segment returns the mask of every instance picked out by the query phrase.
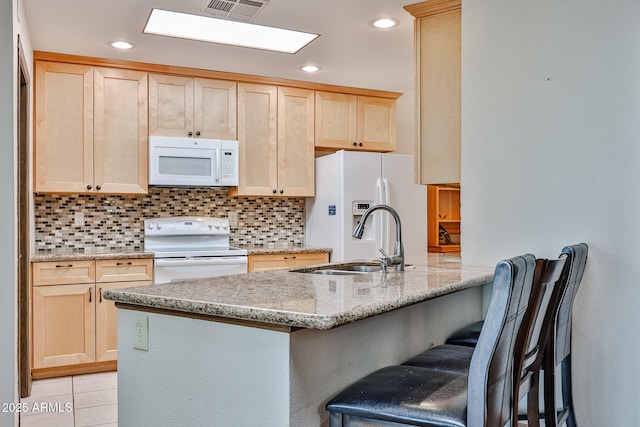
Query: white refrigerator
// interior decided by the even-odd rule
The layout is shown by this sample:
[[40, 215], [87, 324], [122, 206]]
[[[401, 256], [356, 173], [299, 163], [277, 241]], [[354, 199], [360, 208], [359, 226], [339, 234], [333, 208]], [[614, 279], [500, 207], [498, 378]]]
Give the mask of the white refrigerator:
[[401, 220], [401, 230], [405, 253], [405, 263], [424, 263], [427, 255], [427, 186], [414, 184], [414, 164], [413, 155], [339, 151], [333, 154], [317, 158], [315, 166], [316, 180], [315, 198], [306, 198], [305, 242], [309, 246], [332, 247], [331, 262], [358, 260], [374, 260], [380, 257], [379, 249], [383, 248], [389, 256], [393, 256], [396, 239], [396, 224], [391, 214], [381, 210], [376, 211], [368, 218], [362, 239], [356, 239], [351, 234], [367, 207], [378, 204], [387, 204], [397, 211]]

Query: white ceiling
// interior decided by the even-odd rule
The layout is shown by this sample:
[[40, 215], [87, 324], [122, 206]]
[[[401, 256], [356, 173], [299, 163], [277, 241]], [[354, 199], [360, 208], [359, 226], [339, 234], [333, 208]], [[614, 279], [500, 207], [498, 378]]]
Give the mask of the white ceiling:
[[[357, 87], [401, 92], [407, 95], [402, 99], [411, 102], [413, 90], [413, 19], [402, 7], [418, 0], [272, 0], [260, 13], [254, 23], [321, 34], [321, 36], [294, 55], [141, 34], [152, 7], [201, 15], [203, 0], [114, 0], [99, 2], [88, 0], [23, 0], [32, 44], [35, 50], [190, 67]], [[391, 17], [400, 23], [396, 28], [378, 31], [369, 24], [378, 17]], [[128, 51], [119, 51], [110, 47], [109, 43], [116, 40], [127, 40], [136, 46]], [[314, 74], [303, 73], [299, 68], [310, 63], [320, 66], [322, 70]]]

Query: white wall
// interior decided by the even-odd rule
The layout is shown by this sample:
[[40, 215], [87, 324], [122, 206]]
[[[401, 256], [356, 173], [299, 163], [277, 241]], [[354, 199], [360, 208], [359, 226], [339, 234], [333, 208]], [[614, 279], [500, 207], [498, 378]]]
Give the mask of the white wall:
[[[0, 0], [0, 67], [0, 137], [0, 197], [0, 257], [0, 364], [2, 371], [0, 378], [0, 403], [17, 402], [16, 313], [16, 251], [15, 214], [16, 210], [15, 183], [15, 145], [16, 126], [15, 113], [16, 98], [15, 79], [16, 71], [15, 62], [16, 56], [14, 46], [14, 5], [12, 0]], [[0, 413], [0, 426], [13, 425], [16, 420], [14, 413]]]
[[588, 267], [574, 308], [574, 388], [579, 426], [586, 427], [637, 425], [640, 375], [637, 365], [640, 343], [635, 327], [640, 324], [640, 266], [638, 248], [640, 237], [640, 25], [640, 3], [636, 0], [616, 0], [605, 2], [572, 0], [558, 1], [516, 2], [509, 0], [465, 1], [463, 5], [462, 126], [462, 173], [463, 261], [468, 264], [491, 264], [500, 259], [528, 251], [540, 256], [556, 256], [564, 245], [584, 241], [590, 245]]

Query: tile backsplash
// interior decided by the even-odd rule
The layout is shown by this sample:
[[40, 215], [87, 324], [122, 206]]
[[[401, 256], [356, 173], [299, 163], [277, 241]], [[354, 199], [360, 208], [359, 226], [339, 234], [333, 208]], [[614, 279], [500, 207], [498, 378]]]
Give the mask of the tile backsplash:
[[[231, 227], [231, 244], [236, 246], [282, 244], [299, 245], [304, 243], [304, 198], [267, 198], [229, 197], [226, 190], [215, 190], [204, 188], [170, 188], [150, 187], [148, 195], [77, 195], [35, 194], [34, 199], [35, 223], [35, 253], [64, 248], [69, 250], [108, 249], [142, 249], [144, 244], [143, 219], [173, 216], [208, 216], [226, 218], [230, 212], [238, 212], [238, 225]], [[76, 225], [76, 219], [83, 220], [84, 224]]]

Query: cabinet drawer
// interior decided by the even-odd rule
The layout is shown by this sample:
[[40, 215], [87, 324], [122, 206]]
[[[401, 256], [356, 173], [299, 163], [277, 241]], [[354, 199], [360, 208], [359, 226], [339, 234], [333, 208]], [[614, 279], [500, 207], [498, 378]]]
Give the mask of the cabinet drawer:
[[329, 254], [325, 252], [323, 253], [301, 253], [258, 255], [250, 255], [248, 260], [249, 264], [248, 268], [249, 272], [253, 272], [264, 271], [283, 268], [291, 268], [317, 264], [327, 263], [329, 260]]
[[55, 285], [64, 284], [76, 284], [93, 283], [95, 280], [95, 261], [62, 261], [60, 262], [38, 262], [32, 264], [32, 280], [33, 286]]
[[96, 283], [111, 282], [142, 281], [153, 280], [153, 259], [131, 259], [109, 260], [100, 260], [96, 261]]

